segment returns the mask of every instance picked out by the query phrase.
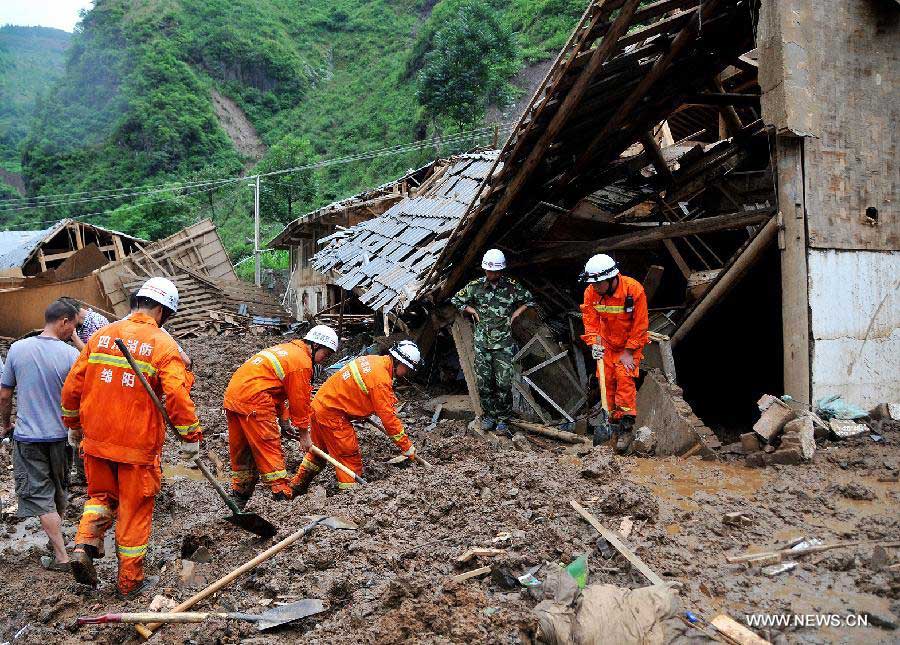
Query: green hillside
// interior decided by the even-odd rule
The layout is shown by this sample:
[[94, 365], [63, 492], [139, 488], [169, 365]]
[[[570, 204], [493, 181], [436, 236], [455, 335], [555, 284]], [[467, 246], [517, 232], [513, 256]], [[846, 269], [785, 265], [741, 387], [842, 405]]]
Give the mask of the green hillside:
[[[515, 45], [513, 70], [554, 56], [584, 8], [584, 0], [189, 0], [98, 0], [72, 39], [64, 75], [38, 107], [24, 146], [22, 168], [30, 195], [47, 195], [176, 181], [197, 181], [249, 172], [259, 159], [239, 151], [224, 128], [212, 96], [240, 108], [268, 150], [259, 167], [269, 169], [322, 161], [452, 133], [452, 125], [426, 116], [416, 94], [417, 78], [434, 45], [435, 36], [447, 22], [465, 20], [467, 3], [480, 2], [510, 32]], [[212, 215], [223, 229], [229, 249], [236, 258], [246, 253], [251, 191], [241, 182], [168, 201], [170, 192], [26, 210], [0, 209], [0, 226], [15, 221], [22, 226], [59, 216], [94, 213], [86, 219], [149, 237], [162, 235], [197, 217]], [[290, 216], [380, 183], [443, 152], [466, 148], [474, 142], [469, 138], [444, 147], [331, 166], [264, 181], [264, 197], [296, 184], [299, 188], [288, 215], [286, 201], [272, 198], [263, 213], [266, 233], [275, 232]]]
[[7, 25], [0, 27], [0, 168], [13, 173], [20, 172], [20, 146], [28, 131], [28, 123], [33, 113], [37, 97], [44, 92], [62, 75], [65, 51], [70, 41], [71, 34], [57, 29], [38, 27], [23, 27]]

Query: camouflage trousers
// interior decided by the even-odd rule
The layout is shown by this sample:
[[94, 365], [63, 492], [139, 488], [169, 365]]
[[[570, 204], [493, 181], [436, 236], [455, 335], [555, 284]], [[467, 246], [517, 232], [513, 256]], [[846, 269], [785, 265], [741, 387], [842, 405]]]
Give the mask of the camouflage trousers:
[[476, 380], [484, 415], [495, 420], [508, 420], [512, 412], [512, 386], [514, 346], [497, 349], [484, 349], [476, 343], [475, 348], [474, 368]]

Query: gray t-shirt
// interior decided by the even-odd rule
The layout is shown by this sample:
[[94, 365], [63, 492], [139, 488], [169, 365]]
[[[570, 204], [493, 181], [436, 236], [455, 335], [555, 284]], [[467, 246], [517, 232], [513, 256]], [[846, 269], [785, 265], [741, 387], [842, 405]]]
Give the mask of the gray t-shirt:
[[16, 389], [17, 409], [14, 434], [15, 441], [30, 442], [58, 441], [67, 437], [67, 430], [61, 420], [61, 391], [67, 375], [80, 353], [75, 348], [57, 338], [46, 336], [36, 336], [14, 342], [9, 350], [0, 385]]

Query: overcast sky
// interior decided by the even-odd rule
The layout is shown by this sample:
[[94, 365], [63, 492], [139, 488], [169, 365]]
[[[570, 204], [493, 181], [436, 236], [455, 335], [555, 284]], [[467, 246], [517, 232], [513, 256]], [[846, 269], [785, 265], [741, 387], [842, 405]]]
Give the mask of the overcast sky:
[[79, 19], [78, 13], [80, 9], [88, 8], [93, 4], [93, 0], [0, 0], [0, 25], [7, 24], [30, 26], [43, 26], [56, 28], [71, 32]]

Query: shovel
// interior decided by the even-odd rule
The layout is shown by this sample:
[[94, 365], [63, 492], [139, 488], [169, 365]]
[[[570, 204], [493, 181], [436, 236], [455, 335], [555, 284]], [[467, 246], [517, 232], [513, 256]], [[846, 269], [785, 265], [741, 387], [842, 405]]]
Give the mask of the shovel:
[[[351, 521], [329, 516], [312, 516], [312, 521], [306, 525], [220, 579], [214, 582], [207, 587], [174, 608], [174, 613], [185, 612], [192, 608], [195, 604], [217, 592], [232, 582], [241, 575], [253, 569], [303, 537], [320, 524], [333, 529], [356, 530], [357, 526]], [[158, 619], [158, 614], [154, 613], [152, 618], [154, 622], [147, 624], [135, 624], [135, 630], [145, 639], [149, 639], [162, 624]]]
[[598, 368], [598, 376], [601, 398], [601, 419], [599, 424], [594, 426], [593, 437], [593, 446], [601, 445], [606, 440], [610, 438], [612, 434], [605, 378], [605, 367], [604, 360], [601, 358], [596, 360]]
[[306, 599], [273, 608], [259, 615], [236, 612], [221, 613], [213, 612], [163, 612], [109, 613], [104, 615], [78, 618], [76, 625], [129, 623], [133, 624], [149, 622], [168, 623], [194, 623], [203, 622], [211, 618], [220, 618], [255, 622], [258, 631], [265, 631], [324, 611], [323, 601], [316, 599]]
[[[240, 510], [234, 501], [224, 490], [220, 484], [200, 460], [196, 459], [194, 463], [204, 476], [210, 483], [232, 512], [232, 516], [224, 518], [229, 522], [242, 529], [264, 538], [273, 537], [278, 531], [277, 527], [257, 514], [244, 512]], [[139, 368], [124, 342], [120, 339], [116, 339], [115, 343], [129, 363], [136, 376], [147, 392], [153, 403], [160, 412], [167, 426], [175, 436], [180, 438], [165, 408]]]

